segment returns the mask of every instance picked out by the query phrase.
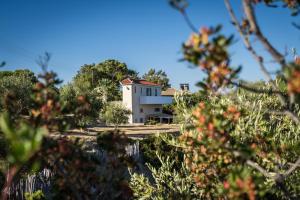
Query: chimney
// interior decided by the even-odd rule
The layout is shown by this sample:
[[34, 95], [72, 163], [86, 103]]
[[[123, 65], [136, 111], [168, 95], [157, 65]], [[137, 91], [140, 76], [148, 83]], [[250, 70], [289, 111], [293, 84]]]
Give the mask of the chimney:
[[189, 91], [189, 84], [187, 83], [183, 83], [181, 84], [180, 85], [180, 89], [183, 91]]

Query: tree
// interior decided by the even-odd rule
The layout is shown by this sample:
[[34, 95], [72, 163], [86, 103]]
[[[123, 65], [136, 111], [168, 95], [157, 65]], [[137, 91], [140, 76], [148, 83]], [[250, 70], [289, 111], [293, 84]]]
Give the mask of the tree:
[[76, 106], [76, 99], [77, 95], [76, 91], [74, 87], [71, 83], [69, 83], [61, 87], [59, 92], [60, 94], [60, 99], [68, 111], [74, 111]]
[[1, 92], [0, 101], [0, 109], [3, 109], [10, 113], [13, 116], [17, 116], [21, 114], [25, 114], [28, 115], [28, 112], [31, 106], [30, 94], [33, 88], [33, 86], [37, 81], [37, 79], [33, 72], [26, 70], [17, 70], [13, 71], [0, 71], [0, 94]]
[[5, 66], [6, 63], [3, 61], [0, 63], [0, 68]]
[[[62, 104], [64, 109], [63, 112], [66, 114], [70, 114], [74, 115], [73, 120], [75, 126], [78, 126], [83, 127], [90, 123], [96, 121], [94, 120], [98, 118], [99, 114], [99, 113], [102, 109], [104, 103], [102, 97], [95, 89], [91, 91], [87, 91], [84, 93], [79, 93], [82, 91], [76, 91], [76, 88], [70, 83], [67, 84], [60, 88], [60, 100]], [[86, 112], [78, 112], [78, 108], [82, 103], [82, 99], [84, 99], [84, 102], [88, 102], [88, 109], [86, 109]]]
[[[85, 65], [81, 67], [77, 74], [74, 78], [73, 82], [75, 87], [82, 93], [88, 91], [101, 87], [102, 90], [105, 87], [109, 87], [110, 91], [110, 97], [115, 97], [111, 100], [120, 100], [120, 93], [119, 89], [120, 85], [120, 81], [127, 77], [131, 77], [136, 78], [138, 73], [133, 70], [128, 69], [127, 65], [116, 60], [106, 60], [106, 61], [96, 64]], [[106, 84], [108, 79], [112, 83]]]
[[114, 102], [111, 102], [106, 106], [105, 111], [103, 115], [103, 117], [106, 122], [106, 123], [113, 124], [114, 124], [115, 128], [116, 130], [120, 124], [123, 124], [128, 123], [129, 116], [131, 113], [131, 111], [125, 108], [122, 104]]
[[163, 90], [164, 90], [170, 87], [169, 80], [169, 78], [168, 78], [166, 73], [165, 72], [161, 70], [157, 71], [155, 69], [151, 68], [148, 72], [144, 74], [142, 78], [148, 81], [156, 83], [161, 85]]
[[106, 79], [100, 79], [98, 86], [94, 88], [94, 90], [101, 98], [102, 96], [102, 101], [105, 103], [116, 100], [117, 99], [121, 99], [121, 92], [120, 92], [118, 84], [115, 84], [117, 83], [109, 79], [104, 78]]
[[27, 69], [18, 69], [20, 70], [10, 71], [0, 71], [0, 79], [5, 77], [12, 76], [20, 77], [24, 79], [27, 79], [33, 83], [36, 83], [37, 82], [37, 78], [33, 72]]

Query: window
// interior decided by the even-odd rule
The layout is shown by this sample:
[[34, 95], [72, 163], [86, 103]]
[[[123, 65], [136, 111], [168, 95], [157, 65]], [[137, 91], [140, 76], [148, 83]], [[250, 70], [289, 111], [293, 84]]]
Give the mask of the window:
[[155, 108], [154, 111], [156, 112], [160, 112], [160, 108]]
[[143, 108], [140, 108], [140, 113], [143, 113]]
[[155, 88], [155, 96], [157, 96], [158, 95], [157, 88]]
[[151, 88], [146, 88], [146, 96], [152, 96], [152, 93]]
[[142, 94], [142, 90], [143, 91], [141, 86], [140, 91], [141, 95]]
[[143, 118], [140, 118], [140, 123], [143, 123]]
[[134, 86], [134, 93], [136, 93], [136, 86]]

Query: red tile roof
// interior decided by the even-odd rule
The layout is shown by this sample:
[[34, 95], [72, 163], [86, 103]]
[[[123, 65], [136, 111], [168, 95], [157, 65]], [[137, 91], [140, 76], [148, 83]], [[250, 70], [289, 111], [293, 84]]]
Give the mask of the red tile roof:
[[121, 81], [122, 86], [123, 85], [128, 85], [134, 83], [128, 78], [127, 78]]
[[122, 85], [138, 84], [146, 85], [155, 86], [160, 86], [162, 85], [158, 84], [148, 81], [141, 79], [133, 79], [127, 78], [121, 81]]

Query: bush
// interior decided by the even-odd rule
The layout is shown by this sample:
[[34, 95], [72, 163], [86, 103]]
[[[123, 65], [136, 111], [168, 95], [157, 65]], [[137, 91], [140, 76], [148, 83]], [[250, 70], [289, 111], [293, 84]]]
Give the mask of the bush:
[[11, 114], [11, 116], [15, 118], [20, 115], [24, 114], [28, 115], [29, 110], [32, 106], [31, 95], [30, 97], [33, 87], [33, 82], [26, 76], [21, 76], [11, 75], [9, 76], [5, 76], [1, 78], [0, 79], [0, 95], [1, 93], [0, 100], [0, 110], [3, 109]]
[[152, 166], [158, 169], [160, 166], [161, 168], [161, 162], [157, 156], [157, 154], [163, 155], [167, 152], [169, 157], [174, 161], [175, 161], [174, 165], [178, 167], [180, 166], [183, 161], [183, 152], [179, 149], [167, 143], [159, 136], [150, 136], [140, 141], [140, 150], [143, 156], [143, 159], [144, 163], [148, 163]]
[[147, 120], [145, 123], [145, 125], [155, 125], [160, 123], [155, 120]]
[[[65, 85], [61, 88], [60, 89], [60, 100], [64, 108], [63, 110], [64, 114], [68, 114], [74, 117], [70, 117], [73, 123], [70, 124], [80, 127], [83, 127], [95, 121], [98, 119], [99, 113], [103, 107], [103, 104], [101, 98], [97, 96], [97, 94], [93, 91], [86, 92], [86, 94], [82, 95], [73, 85], [73, 84], [68, 83], [70, 84]], [[86, 108], [86, 112], [81, 112], [78, 108], [78, 107], [83, 106], [83, 104]], [[84, 105], [87, 102], [88, 104]]]
[[135, 199], [186, 199], [199, 199], [201, 196], [201, 191], [199, 191], [192, 177], [183, 163], [176, 167], [176, 161], [169, 157], [164, 157], [157, 155], [156, 158], [160, 161], [160, 166], [159, 168], [151, 166], [149, 163], [148, 166], [152, 174], [154, 181], [153, 183], [150, 183], [149, 179], [142, 175], [136, 173], [132, 174], [131, 179], [130, 185], [133, 190]]
[[[299, 126], [293, 122], [289, 117], [282, 115], [277, 115], [268, 111], [280, 108], [280, 101], [273, 96], [248, 92], [242, 89], [230, 93], [222, 95], [209, 97], [209, 101], [201, 103], [197, 108], [192, 111], [193, 127], [185, 129], [180, 137], [180, 142], [175, 142], [175, 146], [182, 146], [185, 157], [184, 161], [198, 185], [200, 190], [204, 193], [206, 198], [231, 197], [229, 198], [246, 197], [254, 194], [259, 198], [277, 198], [281, 199], [287, 194], [277, 186], [275, 181], [269, 178], [265, 178], [253, 168], [244, 163], [247, 159], [252, 160], [270, 171], [276, 171], [277, 163], [281, 163], [283, 169], [289, 168], [289, 164], [297, 160], [299, 153]], [[298, 198], [300, 188], [293, 183], [298, 181], [300, 172], [296, 170], [291, 176], [284, 181], [284, 187], [288, 188], [289, 196]], [[260, 89], [265, 90], [271, 89], [269, 84], [260, 85]], [[240, 189], [244, 184], [248, 184], [248, 188]], [[295, 107], [295, 112], [299, 113], [299, 109]]]
[[31, 194], [29, 193], [25, 193], [25, 200], [44, 200], [46, 199], [44, 193], [40, 190], [39, 190], [35, 191], [35, 192]]
[[105, 111], [103, 115], [103, 119], [105, 120], [107, 124], [112, 124], [115, 126], [116, 130], [120, 124], [124, 124], [128, 123], [129, 116], [131, 113], [131, 111], [126, 108], [121, 104], [116, 102], [111, 102], [106, 106]]

